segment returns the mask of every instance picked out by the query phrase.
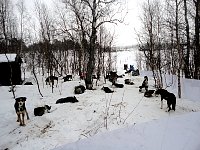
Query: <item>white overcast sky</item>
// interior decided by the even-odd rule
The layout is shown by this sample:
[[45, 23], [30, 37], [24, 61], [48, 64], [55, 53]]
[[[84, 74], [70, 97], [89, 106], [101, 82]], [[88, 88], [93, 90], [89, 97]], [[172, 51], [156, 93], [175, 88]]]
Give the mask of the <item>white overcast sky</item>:
[[140, 8], [141, 10], [141, 6], [142, 0], [128, 0], [128, 12], [126, 16], [125, 21], [123, 24], [118, 24], [120, 25], [116, 26], [116, 33], [118, 34], [116, 42], [116, 45], [125, 46], [130, 45], [137, 44], [136, 36], [135, 31], [135, 30], [139, 30], [141, 25], [140, 22], [139, 16], [141, 13]]
[[[136, 36], [135, 31], [135, 30], [139, 30], [141, 25], [140, 26], [140, 21], [139, 16], [141, 12], [140, 13], [141, 8], [141, 4], [143, 0], [127, 0], [127, 6], [128, 12], [125, 18], [125, 20], [123, 24], [119, 24], [113, 28], [115, 28], [115, 45], [118, 46], [127, 46], [137, 44]], [[29, 8], [34, 6], [34, 0], [24, 0], [28, 8], [29, 6], [28, 10], [34, 11], [34, 9], [31, 9]], [[49, 7], [50, 6], [53, 4], [52, 0], [41, 0], [41, 1], [46, 3]]]

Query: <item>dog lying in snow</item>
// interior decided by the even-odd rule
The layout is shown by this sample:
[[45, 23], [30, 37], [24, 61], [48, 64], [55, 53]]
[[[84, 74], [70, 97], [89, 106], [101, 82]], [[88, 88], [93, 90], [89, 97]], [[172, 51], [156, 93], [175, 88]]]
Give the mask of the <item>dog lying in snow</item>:
[[41, 107], [34, 108], [34, 115], [37, 116], [41, 116], [45, 113], [48, 112], [49, 114], [51, 107], [52, 106], [44, 105], [45, 106]]
[[115, 83], [111, 84], [118, 88], [123, 88], [125, 86], [123, 84]]
[[71, 97], [61, 98], [56, 101], [56, 104], [61, 103], [68, 103], [68, 102], [72, 103], [79, 102], [76, 98], [75, 96], [73, 97]]
[[80, 94], [84, 93], [86, 89], [85, 86], [81, 85], [77, 86], [75, 86], [74, 91], [75, 94]]
[[64, 82], [68, 81], [72, 81], [72, 75], [66, 75], [64, 78], [63, 76]]
[[[168, 109], [168, 113], [171, 109], [175, 111], [176, 103], [176, 98], [174, 94], [167, 91], [168, 90], [163, 89], [159, 89], [155, 91], [155, 94], [160, 94], [161, 96], [161, 110], [163, 107], [163, 99], [167, 100]], [[171, 107], [172, 104], [172, 109]]]
[[104, 92], [107, 93], [112, 93], [115, 92], [108, 87], [104, 87], [103, 85], [102, 90], [106, 91]]
[[132, 79], [125, 79], [124, 82], [125, 80], [125, 84], [130, 85], [134, 85], [134, 83], [130, 80]]
[[149, 91], [145, 91], [144, 96], [147, 97], [152, 97], [152, 93], [153, 94], [155, 90], [147, 90]]
[[29, 116], [27, 111], [26, 108], [25, 104], [26, 98], [27, 97], [19, 97], [14, 100], [16, 100], [14, 105], [17, 116], [17, 122], [20, 122], [20, 126], [25, 126], [25, 124], [24, 117], [26, 113], [27, 119], [28, 120], [29, 120]]

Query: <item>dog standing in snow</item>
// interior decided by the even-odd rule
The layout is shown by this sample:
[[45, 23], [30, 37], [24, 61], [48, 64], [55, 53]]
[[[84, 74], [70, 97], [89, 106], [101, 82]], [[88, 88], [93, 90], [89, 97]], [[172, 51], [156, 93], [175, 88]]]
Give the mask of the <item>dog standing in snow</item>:
[[[161, 110], [163, 107], [163, 99], [167, 100], [168, 109], [168, 113], [171, 109], [175, 111], [176, 103], [176, 98], [174, 94], [167, 91], [168, 90], [163, 89], [159, 89], [157, 90], [156, 90], [155, 94], [160, 94], [161, 96]], [[171, 107], [172, 104], [172, 109]]]
[[49, 86], [51, 82], [53, 87], [54, 83], [54, 79], [55, 80], [57, 81], [56, 87], [58, 85], [58, 77], [54, 76], [51, 76], [47, 77], [45, 81], [47, 86], [49, 83]]
[[25, 104], [26, 98], [27, 97], [19, 97], [15, 99], [15, 104], [14, 105], [17, 116], [17, 122], [20, 122], [20, 126], [25, 126], [25, 124], [24, 117], [26, 113], [27, 119], [28, 120], [29, 120], [29, 116], [27, 111], [26, 108]]

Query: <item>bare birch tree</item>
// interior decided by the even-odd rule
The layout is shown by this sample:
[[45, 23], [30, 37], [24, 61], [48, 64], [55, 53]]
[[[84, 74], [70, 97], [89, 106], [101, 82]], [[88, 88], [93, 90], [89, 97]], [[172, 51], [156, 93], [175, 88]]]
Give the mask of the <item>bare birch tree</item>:
[[199, 39], [200, 27], [200, 0], [193, 0], [193, 1], [195, 4], [195, 38], [194, 36], [195, 44], [194, 59], [194, 78], [196, 79], [200, 79], [200, 43]]
[[163, 20], [161, 3], [158, 2], [160, 1], [153, 1], [147, 0], [149, 1], [144, 2], [142, 6], [143, 13], [141, 18], [143, 26], [143, 29], [141, 35], [139, 32], [138, 34], [140, 49], [142, 52], [143, 50], [146, 60], [147, 68], [148, 68], [152, 71], [155, 82], [155, 86], [158, 87], [162, 87], [162, 74], [161, 69], [162, 71], [162, 64], [163, 66], [161, 59], [162, 44]]
[[[113, 8], [115, 6], [119, 6], [118, 12], [119, 10], [121, 11], [120, 7], [122, 7], [121, 3], [117, 0], [107, 0], [103, 1], [99, 0], [64, 0], [63, 2], [67, 5], [65, 6], [70, 6], [70, 10], [73, 12], [77, 22], [78, 29], [80, 29], [81, 41], [82, 48], [84, 49], [84, 53], [87, 53], [87, 64], [85, 84], [87, 89], [91, 89], [93, 88], [92, 79], [92, 75], [95, 68], [95, 60], [96, 48], [97, 36], [100, 26], [106, 23], [116, 23], [121, 21], [122, 20], [116, 18], [116, 13]], [[86, 47], [83, 44], [88, 43]]]

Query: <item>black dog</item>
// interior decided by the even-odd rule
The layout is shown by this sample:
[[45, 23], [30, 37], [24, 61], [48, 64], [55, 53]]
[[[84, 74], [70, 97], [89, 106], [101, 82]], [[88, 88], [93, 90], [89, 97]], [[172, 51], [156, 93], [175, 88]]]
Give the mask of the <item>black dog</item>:
[[76, 94], [80, 94], [84, 93], [86, 89], [83, 85], [78, 85], [80, 86], [75, 86], [74, 93]]
[[145, 92], [144, 95], [146, 97], [152, 97], [152, 93], [153, 94], [155, 90], [149, 90]]
[[34, 115], [37, 116], [41, 116], [46, 112], [48, 112], [48, 114], [51, 108], [51, 106], [45, 105], [43, 106], [45, 107], [40, 107], [34, 108]]
[[79, 102], [76, 98], [75, 96], [73, 97], [69, 97], [58, 99], [56, 102], [56, 104], [61, 103], [68, 103], [68, 102], [72, 103]]
[[66, 75], [64, 78], [63, 76], [64, 82], [68, 81], [72, 81], [72, 75]]
[[125, 80], [125, 84], [130, 84], [131, 80], [129, 79], [125, 79], [124, 82]]
[[167, 104], [169, 109], [168, 108], [168, 113], [171, 109], [171, 104], [172, 106], [172, 110], [176, 111], [175, 110], [176, 102], [176, 98], [174, 94], [167, 91], [168, 90], [163, 89], [159, 89], [157, 90], [156, 90], [155, 94], [160, 94], [161, 96], [161, 110], [163, 107], [163, 99], [167, 100]]
[[144, 78], [143, 82], [141, 86], [139, 86], [139, 92], [143, 91], [142, 90], [142, 88], [145, 88], [146, 91], [148, 91], [148, 77], [146, 76], [144, 76]]
[[118, 88], [123, 88], [125, 86], [123, 84], [115, 83], [111, 84]]
[[48, 83], [50, 85], [51, 82], [53, 86], [54, 84], [54, 80], [56, 80], [57, 81], [57, 85], [58, 83], [58, 77], [54, 76], [51, 76], [47, 77], [45, 81], [47, 86]]
[[106, 91], [104, 92], [107, 93], [112, 93], [115, 92], [108, 87], [104, 87], [103, 85], [102, 90]]
[[33, 85], [33, 83], [31, 82], [25, 82], [24, 85]]
[[29, 116], [27, 111], [26, 108], [25, 104], [26, 98], [27, 97], [19, 97], [14, 100], [16, 100], [14, 105], [17, 116], [17, 122], [20, 122], [20, 126], [24, 126], [25, 124], [24, 119], [25, 113], [26, 115], [28, 120], [29, 120]]
[[131, 85], [135, 85], [134, 84], [130, 79], [125, 79], [124, 82], [125, 80], [125, 84]]
[[117, 79], [117, 72], [115, 71], [110, 71], [109, 75], [108, 76], [109, 81], [113, 83], [116, 83]]

